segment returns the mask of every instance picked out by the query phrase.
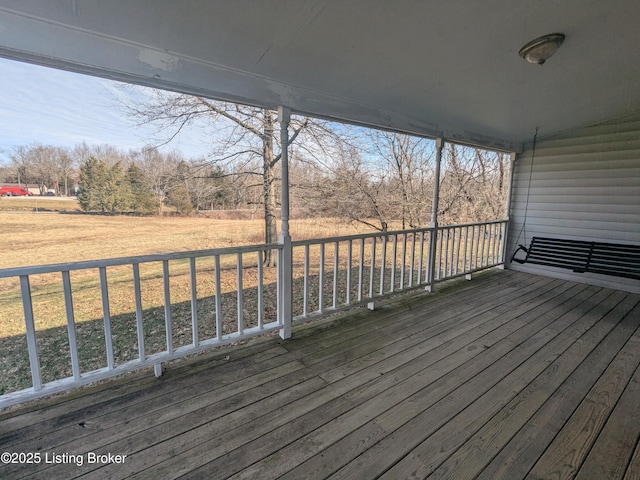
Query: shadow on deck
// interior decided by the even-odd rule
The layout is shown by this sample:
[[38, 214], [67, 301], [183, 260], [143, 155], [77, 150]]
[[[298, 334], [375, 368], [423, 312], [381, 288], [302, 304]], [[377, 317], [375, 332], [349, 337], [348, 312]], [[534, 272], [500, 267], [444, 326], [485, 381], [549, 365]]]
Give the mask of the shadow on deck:
[[640, 472], [640, 330], [640, 295], [509, 271], [496, 271], [478, 276], [473, 282], [458, 282], [433, 294], [404, 297], [373, 311], [361, 310], [334, 321], [296, 328], [290, 341], [271, 337], [173, 364], [160, 380], [139, 373], [60, 397], [39, 402], [0, 415], [0, 451], [12, 453], [16, 463], [0, 464], [0, 478], [148, 478], [351, 478], [355, 479], [448, 478], [573, 478], [592, 479], [639, 478]]

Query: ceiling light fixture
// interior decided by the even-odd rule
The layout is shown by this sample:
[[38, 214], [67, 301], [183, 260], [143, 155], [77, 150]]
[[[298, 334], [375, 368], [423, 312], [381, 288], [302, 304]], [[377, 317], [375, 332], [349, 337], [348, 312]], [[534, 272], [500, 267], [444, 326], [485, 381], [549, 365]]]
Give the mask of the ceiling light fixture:
[[554, 33], [539, 37], [529, 42], [520, 49], [519, 55], [530, 63], [540, 65], [544, 64], [546, 60], [554, 54], [562, 44], [565, 38], [565, 35], [560, 33]]

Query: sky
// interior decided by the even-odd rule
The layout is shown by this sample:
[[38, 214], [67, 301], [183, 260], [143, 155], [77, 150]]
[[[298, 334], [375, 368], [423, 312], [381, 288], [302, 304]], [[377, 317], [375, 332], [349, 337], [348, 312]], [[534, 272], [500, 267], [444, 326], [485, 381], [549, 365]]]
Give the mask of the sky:
[[[123, 103], [131, 102], [144, 94], [144, 88], [122, 88], [118, 82], [29, 64], [0, 58], [0, 152], [0, 164], [7, 162], [14, 147], [34, 143], [65, 147], [71, 147], [83, 142], [90, 145], [111, 144], [124, 150], [138, 149], [150, 144], [159, 144], [157, 131], [152, 126], [138, 127], [133, 120], [127, 117]], [[181, 133], [180, 137], [162, 149], [180, 151], [186, 158], [196, 158], [207, 154], [207, 147], [201, 139], [196, 127]]]

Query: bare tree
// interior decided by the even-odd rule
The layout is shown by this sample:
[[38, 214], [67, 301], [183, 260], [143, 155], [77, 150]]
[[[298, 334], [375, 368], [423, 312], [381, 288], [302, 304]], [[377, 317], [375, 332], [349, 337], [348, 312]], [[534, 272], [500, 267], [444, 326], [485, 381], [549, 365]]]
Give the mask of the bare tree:
[[158, 215], [164, 214], [164, 206], [170, 191], [175, 185], [175, 176], [178, 163], [183, 159], [176, 151], [170, 154], [164, 154], [160, 152], [154, 147], [147, 147], [133, 155], [135, 163], [140, 167], [144, 174], [154, 195]]
[[63, 187], [65, 196], [69, 196], [69, 181], [74, 181], [78, 179], [77, 170], [78, 170], [73, 158], [67, 149], [60, 149], [58, 156], [58, 169], [62, 178]]
[[385, 172], [387, 179], [389, 199], [395, 207], [393, 214], [395, 220], [399, 220], [402, 228], [417, 228], [429, 222], [433, 187], [434, 157], [434, 141], [393, 132], [379, 131], [372, 131], [370, 136], [374, 153], [383, 161], [381, 170]]
[[447, 143], [444, 150], [441, 180], [439, 216], [442, 223], [450, 223], [473, 222], [499, 218], [503, 216], [509, 177], [508, 164], [506, 154], [490, 151], [475, 147], [463, 146]]
[[429, 222], [433, 187], [434, 142], [424, 139], [396, 133], [356, 128], [341, 138], [345, 141], [335, 144], [322, 161], [315, 164], [321, 173], [309, 176], [304, 194], [310, 197], [315, 193], [316, 211], [325, 214], [336, 215], [381, 231], [391, 228], [416, 228]]
[[19, 182], [33, 181], [38, 183], [41, 195], [45, 194], [48, 188], [55, 188], [57, 191], [60, 178], [61, 178], [60, 159], [66, 152], [62, 149], [58, 147], [49, 146], [38, 144], [33, 144], [28, 146], [20, 146], [14, 149], [12, 156], [12, 161], [18, 173], [19, 178]]
[[[272, 110], [210, 100], [205, 98], [154, 90], [149, 92], [148, 100], [141, 104], [127, 107], [129, 112], [141, 124], [154, 124], [166, 137], [160, 144], [167, 144], [172, 140], [187, 126], [197, 122], [204, 122], [210, 126], [215, 126], [213, 137], [206, 140], [212, 145], [208, 164], [228, 166], [232, 166], [233, 173], [228, 175], [260, 178], [263, 192], [262, 201], [264, 207], [265, 243], [275, 243], [277, 239], [277, 226], [276, 219], [277, 205], [276, 184], [278, 177], [276, 167], [282, 155], [276, 152], [279, 135], [276, 135], [276, 112]], [[306, 118], [292, 119], [291, 126], [290, 144], [314, 122]], [[265, 262], [268, 266], [275, 266], [276, 259], [270, 250], [266, 255]], [[253, 168], [259, 158], [260, 169]]]

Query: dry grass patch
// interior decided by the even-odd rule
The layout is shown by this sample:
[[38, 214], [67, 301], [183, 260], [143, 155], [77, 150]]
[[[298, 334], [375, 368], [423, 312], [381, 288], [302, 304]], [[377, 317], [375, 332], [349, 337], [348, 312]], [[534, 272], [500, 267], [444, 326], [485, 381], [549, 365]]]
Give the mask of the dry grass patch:
[[30, 197], [0, 197], [0, 211], [25, 212], [77, 212], [81, 211], [79, 204], [75, 198], [45, 197], [32, 196]]

